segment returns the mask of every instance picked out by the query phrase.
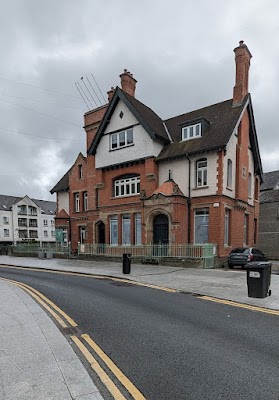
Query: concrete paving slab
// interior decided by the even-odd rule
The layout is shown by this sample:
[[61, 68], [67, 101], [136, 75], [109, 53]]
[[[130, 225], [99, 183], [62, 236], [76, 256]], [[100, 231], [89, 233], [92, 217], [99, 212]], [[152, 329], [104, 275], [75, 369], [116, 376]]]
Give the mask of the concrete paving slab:
[[66, 339], [48, 316], [32, 298], [20, 288], [5, 281], [0, 281], [0, 304], [6, 305], [0, 309], [1, 328], [0, 333], [0, 400], [72, 400], [79, 396], [83, 400], [81, 396], [91, 395], [92, 400], [102, 399], [101, 395], [88, 374], [85, 368]]

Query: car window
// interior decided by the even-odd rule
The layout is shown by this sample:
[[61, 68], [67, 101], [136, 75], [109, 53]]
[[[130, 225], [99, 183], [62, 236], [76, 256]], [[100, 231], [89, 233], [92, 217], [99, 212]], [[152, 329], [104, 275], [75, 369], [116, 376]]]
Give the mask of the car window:
[[253, 250], [252, 248], [252, 254], [256, 254], [259, 255], [260, 253], [260, 251], [254, 248]]
[[250, 250], [248, 249], [240, 248], [236, 248], [232, 250], [230, 254], [237, 253], [245, 253], [246, 250]]
[[246, 255], [250, 254], [250, 249], [248, 248], [249, 249], [244, 249], [243, 254], [248, 254]]

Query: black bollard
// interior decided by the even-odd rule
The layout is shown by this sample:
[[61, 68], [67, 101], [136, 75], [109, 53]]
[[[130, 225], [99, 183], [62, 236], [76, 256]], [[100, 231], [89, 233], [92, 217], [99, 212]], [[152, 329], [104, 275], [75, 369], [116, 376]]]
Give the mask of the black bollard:
[[123, 253], [123, 274], [130, 274], [131, 264], [131, 254], [129, 253]]

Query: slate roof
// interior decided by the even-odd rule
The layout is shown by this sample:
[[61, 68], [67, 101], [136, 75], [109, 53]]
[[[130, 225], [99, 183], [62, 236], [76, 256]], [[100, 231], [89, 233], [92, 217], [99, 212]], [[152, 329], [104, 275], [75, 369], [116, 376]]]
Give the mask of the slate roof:
[[162, 120], [153, 110], [142, 103], [134, 97], [130, 95], [121, 89], [119, 89], [126, 98], [127, 98], [134, 108], [149, 126], [152, 130], [157, 138], [162, 139], [168, 142], [170, 141]]
[[[12, 207], [13, 204], [16, 203], [22, 199], [24, 197], [20, 197], [5, 195], [0, 195], [0, 210], [5, 211], [11, 211]], [[56, 209], [56, 202], [47, 201], [43, 200], [35, 199], [30, 199], [38, 206], [43, 210], [44, 214], [51, 214], [55, 215]]]
[[[232, 107], [232, 99], [231, 99], [190, 112], [168, 119], [164, 121], [173, 140], [173, 143], [166, 145], [162, 150], [157, 159], [160, 160], [182, 156], [186, 154], [191, 154], [225, 147], [229, 140], [246, 103], [248, 98], [248, 94], [240, 106]], [[181, 141], [181, 131], [183, 126], [187, 125], [187, 122], [200, 120], [205, 119], [209, 124], [200, 138], [196, 138], [191, 140]]]
[[264, 203], [279, 202], [279, 190], [277, 189], [275, 190], [267, 190], [260, 193], [260, 203]]
[[269, 190], [277, 188], [276, 187], [279, 183], [279, 170], [275, 171], [268, 172], [263, 174], [263, 182], [260, 187], [260, 192], [264, 191]]
[[50, 191], [51, 195], [52, 194], [56, 192], [67, 191], [69, 190], [69, 173], [72, 167], [66, 172], [66, 173], [58, 182]]
[[152, 109], [148, 107], [132, 96], [128, 94], [118, 87], [116, 87], [115, 92], [101, 123], [98, 128], [96, 135], [88, 151], [88, 155], [94, 155], [96, 151], [98, 145], [104, 132], [110, 121], [110, 118], [114, 111], [119, 101], [121, 99], [124, 103], [139, 122], [150, 136], [153, 139], [157, 139], [165, 143], [169, 143], [170, 141], [162, 120]]

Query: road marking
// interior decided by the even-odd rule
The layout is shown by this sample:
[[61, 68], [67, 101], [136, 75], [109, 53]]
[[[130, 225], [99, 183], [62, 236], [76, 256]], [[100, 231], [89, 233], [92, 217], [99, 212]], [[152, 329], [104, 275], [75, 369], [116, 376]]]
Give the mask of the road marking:
[[29, 289], [19, 282], [10, 280], [4, 278], [0, 278], [0, 280], [2, 280], [10, 282], [12, 284], [14, 284], [19, 287], [26, 291], [28, 293], [40, 303], [56, 320], [61, 326], [62, 328], [66, 328], [68, 327], [65, 322], [61, 319], [59, 315], [48, 306], [39, 296], [34, 293]]
[[100, 379], [108, 390], [110, 392], [114, 399], [119, 400], [126, 400], [125, 398], [120, 391], [106, 373], [97, 361], [85, 346], [80, 340], [79, 338], [75, 336], [71, 336], [71, 338], [82, 353], [89, 363], [91, 367], [96, 373], [99, 377]]
[[104, 352], [92, 339], [89, 335], [85, 334], [80, 335], [89, 345], [96, 353], [108, 367], [116, 377], [129, 392], [135, 400], [145, 400], [145, 398], [142, 394], [135, 386], [124, 374], [114, 363]]
[[259, 312], [275, 315], [278, 315], [279, 317], [279, 310], [273, 310], [261, 307], [249, 305], [232, 301], [228, 300], [224, 300], [208, 296], [197, 296], [197, 298], [210, 301], [228, 305], [232, 306], [246, 309]]
[[[71, 326], [74, 327], [78, 326], [78, 324], [61, 309], [54, 303], [44, 295], [38, 291], [34, 288], [28, 285], [21, 282], [18, 282], [23, 286], [24, 286], [35, 293], [36, 294], [40, 297], [54, 309], [68, 321]], [[18, 281], [13, 281], [16, 282]]]
[[[102, 360], [120, 382], [132, 396], [136, 400], [146, 400], [140, 391], [136, 387], [113, 362], [95, 342], [91, 338], [88, 334], [80, 335]], [[71, 336], [71, 338], [84, 356], [90, 364], [91, 368], [94, 370], [115, 400], [127, 400], [120, 391], [93, 356], [77, 336]], [[67, 314], [41, 293], [29, 285], [16, 281], [0, 277], [0, 280], [8, 282], [17, 286], [25, 291], [29, 294], [41, 304], [55, 319], [63, 328], [68, 328], [66, 324], [54, 310], [45, 303], [48, 303], [69, 321], [71, 321], [71, 326], [77, 326], [73, 319], [68, 316]]]
[[97, 275], [82, 273], [65, 271], [49, 270], [31, 267], [27, 267], [13, 266], [1, 264], [0, 268], [19, 269], [24, 270], [33, 270], [31, 271], [50, 273], [75, 276], [87, 277], [97, 279], [103, 279], [103, 280], [107, 279], [115, 281], [124, 282], [128, 283], [132, 285], [136, 285], [150, 288], [165, 291], [171, 293], [176, 293], [179, 291], [178, 290], [170, 288], [162, 287], [154, 285], [148, 284], [143, 283], [122, 278], [107, 276]]

